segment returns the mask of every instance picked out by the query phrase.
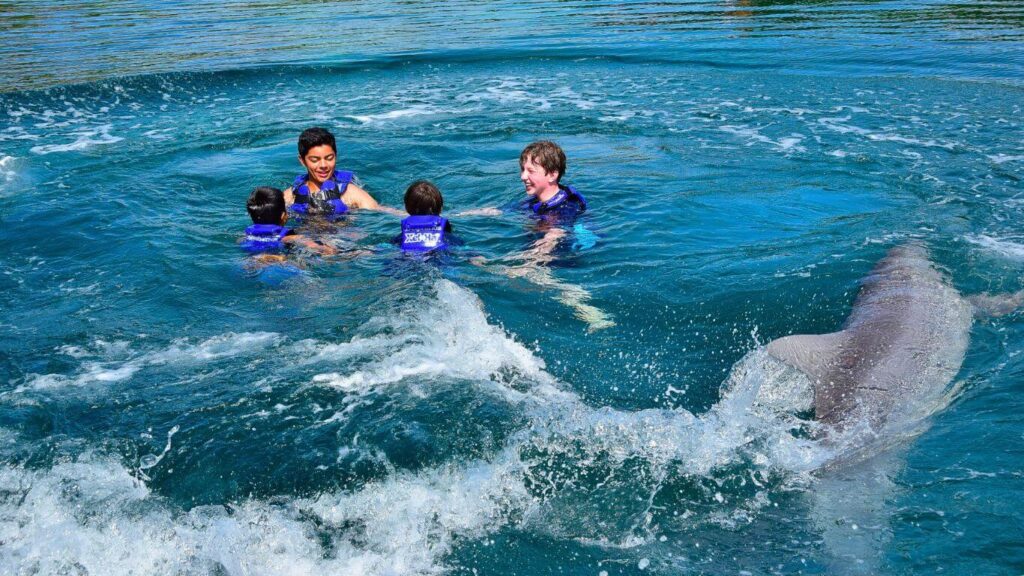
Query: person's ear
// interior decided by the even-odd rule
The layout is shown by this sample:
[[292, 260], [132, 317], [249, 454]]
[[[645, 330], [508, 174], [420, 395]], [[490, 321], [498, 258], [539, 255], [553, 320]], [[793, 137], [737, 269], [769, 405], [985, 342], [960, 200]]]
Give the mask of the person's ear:
[[549, 184], [553, 184], [557, 182], [560, 176], [560, 172], [556, 170], [551, 172], [547, 173], [547, 176]]
[[288, 220], [289, 219], [289, 215], [287, 210], [286, 210], [282, 213], [281, 218], [281, 226], [284, 226]]

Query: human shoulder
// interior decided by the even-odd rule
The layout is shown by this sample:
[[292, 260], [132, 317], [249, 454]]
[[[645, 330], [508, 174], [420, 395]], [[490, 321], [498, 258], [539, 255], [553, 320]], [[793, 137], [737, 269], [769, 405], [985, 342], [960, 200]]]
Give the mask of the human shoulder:
[[342, 197], [342, 201], [348, 206], [352, 208], [367, 209], [378, 209], [379, 205], [372, 196], [359, 186], [354, 183], [349, 183]]

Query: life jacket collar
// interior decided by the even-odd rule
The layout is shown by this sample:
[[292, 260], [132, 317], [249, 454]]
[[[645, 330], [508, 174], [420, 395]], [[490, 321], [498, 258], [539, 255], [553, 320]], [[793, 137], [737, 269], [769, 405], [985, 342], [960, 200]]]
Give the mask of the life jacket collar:
[[587, 204], [585, 199], [572, 185], [560, 185], [557, 193], [546, 202], [542, 202], [536, 199], [528, 205], [535, 214], [542, 214], [558, 208], [565, 204], [571, 200], [575, 200], [579, 203], [581, 212], [586, 210]]

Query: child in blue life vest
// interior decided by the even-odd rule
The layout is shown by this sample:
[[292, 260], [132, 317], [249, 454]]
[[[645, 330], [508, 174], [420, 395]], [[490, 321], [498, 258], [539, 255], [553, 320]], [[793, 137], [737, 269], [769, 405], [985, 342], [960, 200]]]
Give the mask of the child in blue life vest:
[[313, 127], [303, 131], [298, 140], [298, 159], [307, 172], [296, 177], [292, 185], [284, 191], [285, 201], [292, 211], [298, 214], [314, 214], [337, 217], [355, 209], [381, 210], [400, 215], [399, 210], [379, 205], [373, 197], [353, 182], [354, 173], [336, 169], [337, 151], [335, 136], [325, 128]]
[[440, 216], [443, 206], [443, 200], [440, 190], [431, 182], [419, 179], [407, 188], [404, 198], [404, 203], [409, 216], [403, 219], [401, 223], [402, 234], [395, 240], [404, 251], [425, 252], [446, 249], [449, 245], [458, 242], [451, 236], [452, 227], [448, 220]]
[[[596, 244], [597, 236], [575, 221], [587, 208], [587, 201], [574, 187], [560, 183], [566, 169], [566, 154], [555, 142], [543, 140], [531, 143], [523, 149], [519, 157], [520, 179], [524, 186], [527, 198], [516, 205], [517, 211], [526, 212], [535, 223], [535, 231], [542, 235], [525, 250], [505, 257], [505, 261], [519, 262], [511, 266], [504, 265], [490, 266], [485, 258], [477, 257], [470, 259], [472, 263], [490, 268], [512, 278], [522, 278], [536, 285], [557, 291], [556, 300], [572, 308], [576, 317], [586, 322], [589, 332], [616, 326], [610, 314], [590, 304], [591, 294], [585, 288], [559, 280], [550, 267], [558, 260], [556, 248], [560, 245], [565, 246], [571, 237], [573, 251], [591, 248]], [[481, 209], [466, 214], [489, 215], [501, 214], [496, 209]]]
[[284, 261], [284, 254], [290, 246], [299, 245], [323, 255], [328, 255], [336, 253], [335, 249], [297, 234], [291, 229], [285, 227], [288, 216], [283, 192], [277, 188], [262, 186], [254, 189], [247, 201], [246, 207], [253, 223], [245, 229], [245, 238], [240, 243], [244, 250], [257, 256], [261, 262]]
[[569, 223], [587, 209], [587, 201], [572, 185], [563, 185], [560, 181], [566, 170], [566, 155], [559, 145], [550, 141], [537, 141], [526, 146], [519, 156], [520, 179], [523, 183], [528, 198], [521, 204], [521, 208], [546, 220], [551, 219], [556, 220], [560, 223]]
[[550, 141], [537, 141], [526, 146], [520, 154], [519, 163], [520, 169], [519, 176], [524, 185], [527, 198], [503, 209], [493, 207], [473, 209], [459, 213], [458, 216], [502, 216], [506, 210], [524, 211], [542, 222], [560, 224], [572, 224], [576, 217], [587, 209], [587, 203], [583, 195], [572, 186], [560, 183], [566, 169], [566, 155], [560, 146]]

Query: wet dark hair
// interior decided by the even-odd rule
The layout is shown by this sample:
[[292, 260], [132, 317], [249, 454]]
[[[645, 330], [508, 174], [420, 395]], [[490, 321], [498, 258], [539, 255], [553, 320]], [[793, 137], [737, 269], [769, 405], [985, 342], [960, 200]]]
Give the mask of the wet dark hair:
[[247, 201], [246, 208], [254, 224], [265, 224], [280, 225], [282, 215], [287, 211], [283, 192], [279, 189], [266, 186], [261, 186], [254, 189]]
[[556, 143], [549, 141], [544, 140], [534, 142], [525, 147], [521, 153], [519, 162], [521, 169], [528, 159], [542, 167], [547, 173], [558, 172], [557, 183], [564, 176], [566, 168], [566, 157], [564, 151]]
[[440, 215], [443, 207], [443, 199], [440, 190], [432, 183], [426, 180], [418, 180], [410, 185], [407, 189], [404, 198], [404, 202], [406, 210], [410, 215]]
[[300, 158], [304, 158], [311, 148], [323, 145], [328, 145], [337, 154], [336, 140], [333, 134], [324, 128], [318, 127], [312, 127], [303, 131], [300, 135], [298, 141], [298, 149]]

